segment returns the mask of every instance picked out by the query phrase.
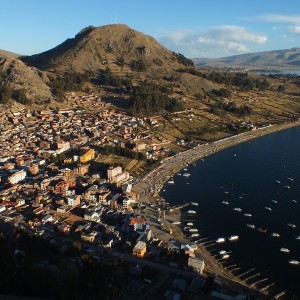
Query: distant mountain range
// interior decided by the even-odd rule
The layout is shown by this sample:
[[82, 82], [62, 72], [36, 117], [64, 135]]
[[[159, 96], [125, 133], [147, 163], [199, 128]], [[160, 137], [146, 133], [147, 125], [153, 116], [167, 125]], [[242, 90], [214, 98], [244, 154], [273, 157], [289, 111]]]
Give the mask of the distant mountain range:
[[289, 69], [294, 70], [300, 68], [300, 48], [292, 48], [290, 49], [269, 51], [237, 55], [226, 57], [213, 59], [203, 58], [194, 58], [193, 60], [196, 66], [202, 67], [221, 68], [243, 68], [266, 69]]

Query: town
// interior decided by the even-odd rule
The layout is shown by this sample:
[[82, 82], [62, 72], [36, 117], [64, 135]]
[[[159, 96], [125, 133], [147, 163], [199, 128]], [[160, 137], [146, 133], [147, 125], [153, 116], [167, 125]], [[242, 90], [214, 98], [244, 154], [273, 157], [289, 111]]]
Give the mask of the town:
[[[149, 133], [152, 126], [156, 126], [156, 121], [149, 118], [137, 118], [116, 110], [108, 103], [102, 102], [100, 96], [92, 94], [79, 96], [71, 93], [66, 96], [70, 107], [66, 109], [35, 111], [24, 109], [17, 112], [3, 110], [0, 114], [1, 125], [0, 168], [0, 226], [2, 232], [18, 230], [24, 230], [38, 238], [50, 241], [58, 245], [62, 252], [77, 242], [84, 251], [98, 260], [124, 260], [130, 264], [131, 276], [128, 277], [128, 292], [132, 293], [132, 299], [143, 299], [145, 291], [149, 297], [158, 297], [161, 286], [165, 292], [163, 299], [180, 299], [182, 294], [189, 295], [191, 300], [195, 294], [210, 293], [218, 299], [246, 299], [252, 292], [233, 284], [215, 280], [204, 259], [194, 253], [198, 245], [192, 241], [182, 242], [170, 237], [171, 229], [163, 240], [154, 235], [153, 222], [148, 222], [147, 212], [153, 209], [152, 205], [141, 202], [140, 195], [132, 188], [147, 171], [143, 166], [147, 163], [157, 167], [163, 159], [175, 154], [174, 150], [167, 147], [166, 140], [157, 140]], [[118, 149], [128, 160], [121, 163], [112, 158], [112, 149]], [[146, 276], [139, 277], [145, 267], [149, 268]], [[80, 257], [76, 256], [72, 262], [80, 265]], [[91, 111], [83, 109], [83, 102], [87, 103]], [[185, 143], [186, 149], [192, 148], [193, 144]], [[154, 270], [163, 270], [159, 275]], [[153, 143], [145, 143], [146, 138]], [[105, 161], [108, 155], [111, 159]], [[134, 288], [138, 284], [140, 288]]]

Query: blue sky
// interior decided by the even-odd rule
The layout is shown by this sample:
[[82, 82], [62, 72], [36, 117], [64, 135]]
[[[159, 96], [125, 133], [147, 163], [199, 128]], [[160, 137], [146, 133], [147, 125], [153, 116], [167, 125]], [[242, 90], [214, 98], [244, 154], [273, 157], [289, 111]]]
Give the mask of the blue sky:
[[0, 11], [0, 49], [27, 55], [43, 52], [56, 46], [68, 38], [72, 38], [83, 28], [90, 25], [99, 26], [115, 23], [122, 23], [153, 37], [169, 49], [183, 54], [188, 57], [219, 57], [252, 52], [285, 49], [300, 46], [300, 3], [296, 0], [176, 0], [50, 0], [1, 0]]

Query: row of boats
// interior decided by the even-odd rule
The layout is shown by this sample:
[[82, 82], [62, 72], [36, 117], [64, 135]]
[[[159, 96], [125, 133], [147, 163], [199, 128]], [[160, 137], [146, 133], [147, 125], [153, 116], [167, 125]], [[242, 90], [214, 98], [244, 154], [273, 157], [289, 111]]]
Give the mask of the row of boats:
[[[235, 241], [239, 239], [239, 236], [237, 235], [231, 235], [233, 236], [229, 236], [228, 239], [230, 241]], [[222, 238], [218, 238], [216, 241], [216, 243], [224, 243], [226, 240], [226, 238], [220, 237]]]

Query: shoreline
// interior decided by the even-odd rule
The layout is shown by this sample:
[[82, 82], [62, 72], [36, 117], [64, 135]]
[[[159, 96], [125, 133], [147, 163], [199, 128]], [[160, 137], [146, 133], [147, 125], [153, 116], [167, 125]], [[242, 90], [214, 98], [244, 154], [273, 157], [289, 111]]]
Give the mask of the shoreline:
[[[168, 179], [182, 169], [196, 161], [230, 147], [270, 134], [294, 127], [300, 126], [300, 120], [299, 120], [293, 122], [273, 125], [261, 128], [254, 131], [247, 132], [229, 137], [202, 145], [198, 145], [195, 147], [175, 155], [162, 161], [160, 165], [155, 169], [149, 172], [144, 176], [140, 180], [134, 187], [134, 190], [139, 193], [140, 197], [139, 202], [153, 204], [160, 199], [159, 194], [163, 186]], [[224, 283], [231, 285], [249, 292], [267, 294], [267, 289], [259, 288], [252, 284], [249, 284], [230, 272], [209, 252], [204, 245], [198, 244], [195, 254], [203, 258], [211, 271]], [[175, 239], [174, 235], [167, 232], [159, 226], [156, 226], [157, 235], [163, 235], [165, 243], [171, 239]], [[177, 228], [178, 242], [188, 242], [182, 230], [179, 226], [173, 224], [169, 224], [169, 228]], [[150, 217], [148, 214], [146, 217], [147, 221]], [[167, 227], [165, 223], [163, 227]], [[152, 225], [157, 225], [157, 223]]]

